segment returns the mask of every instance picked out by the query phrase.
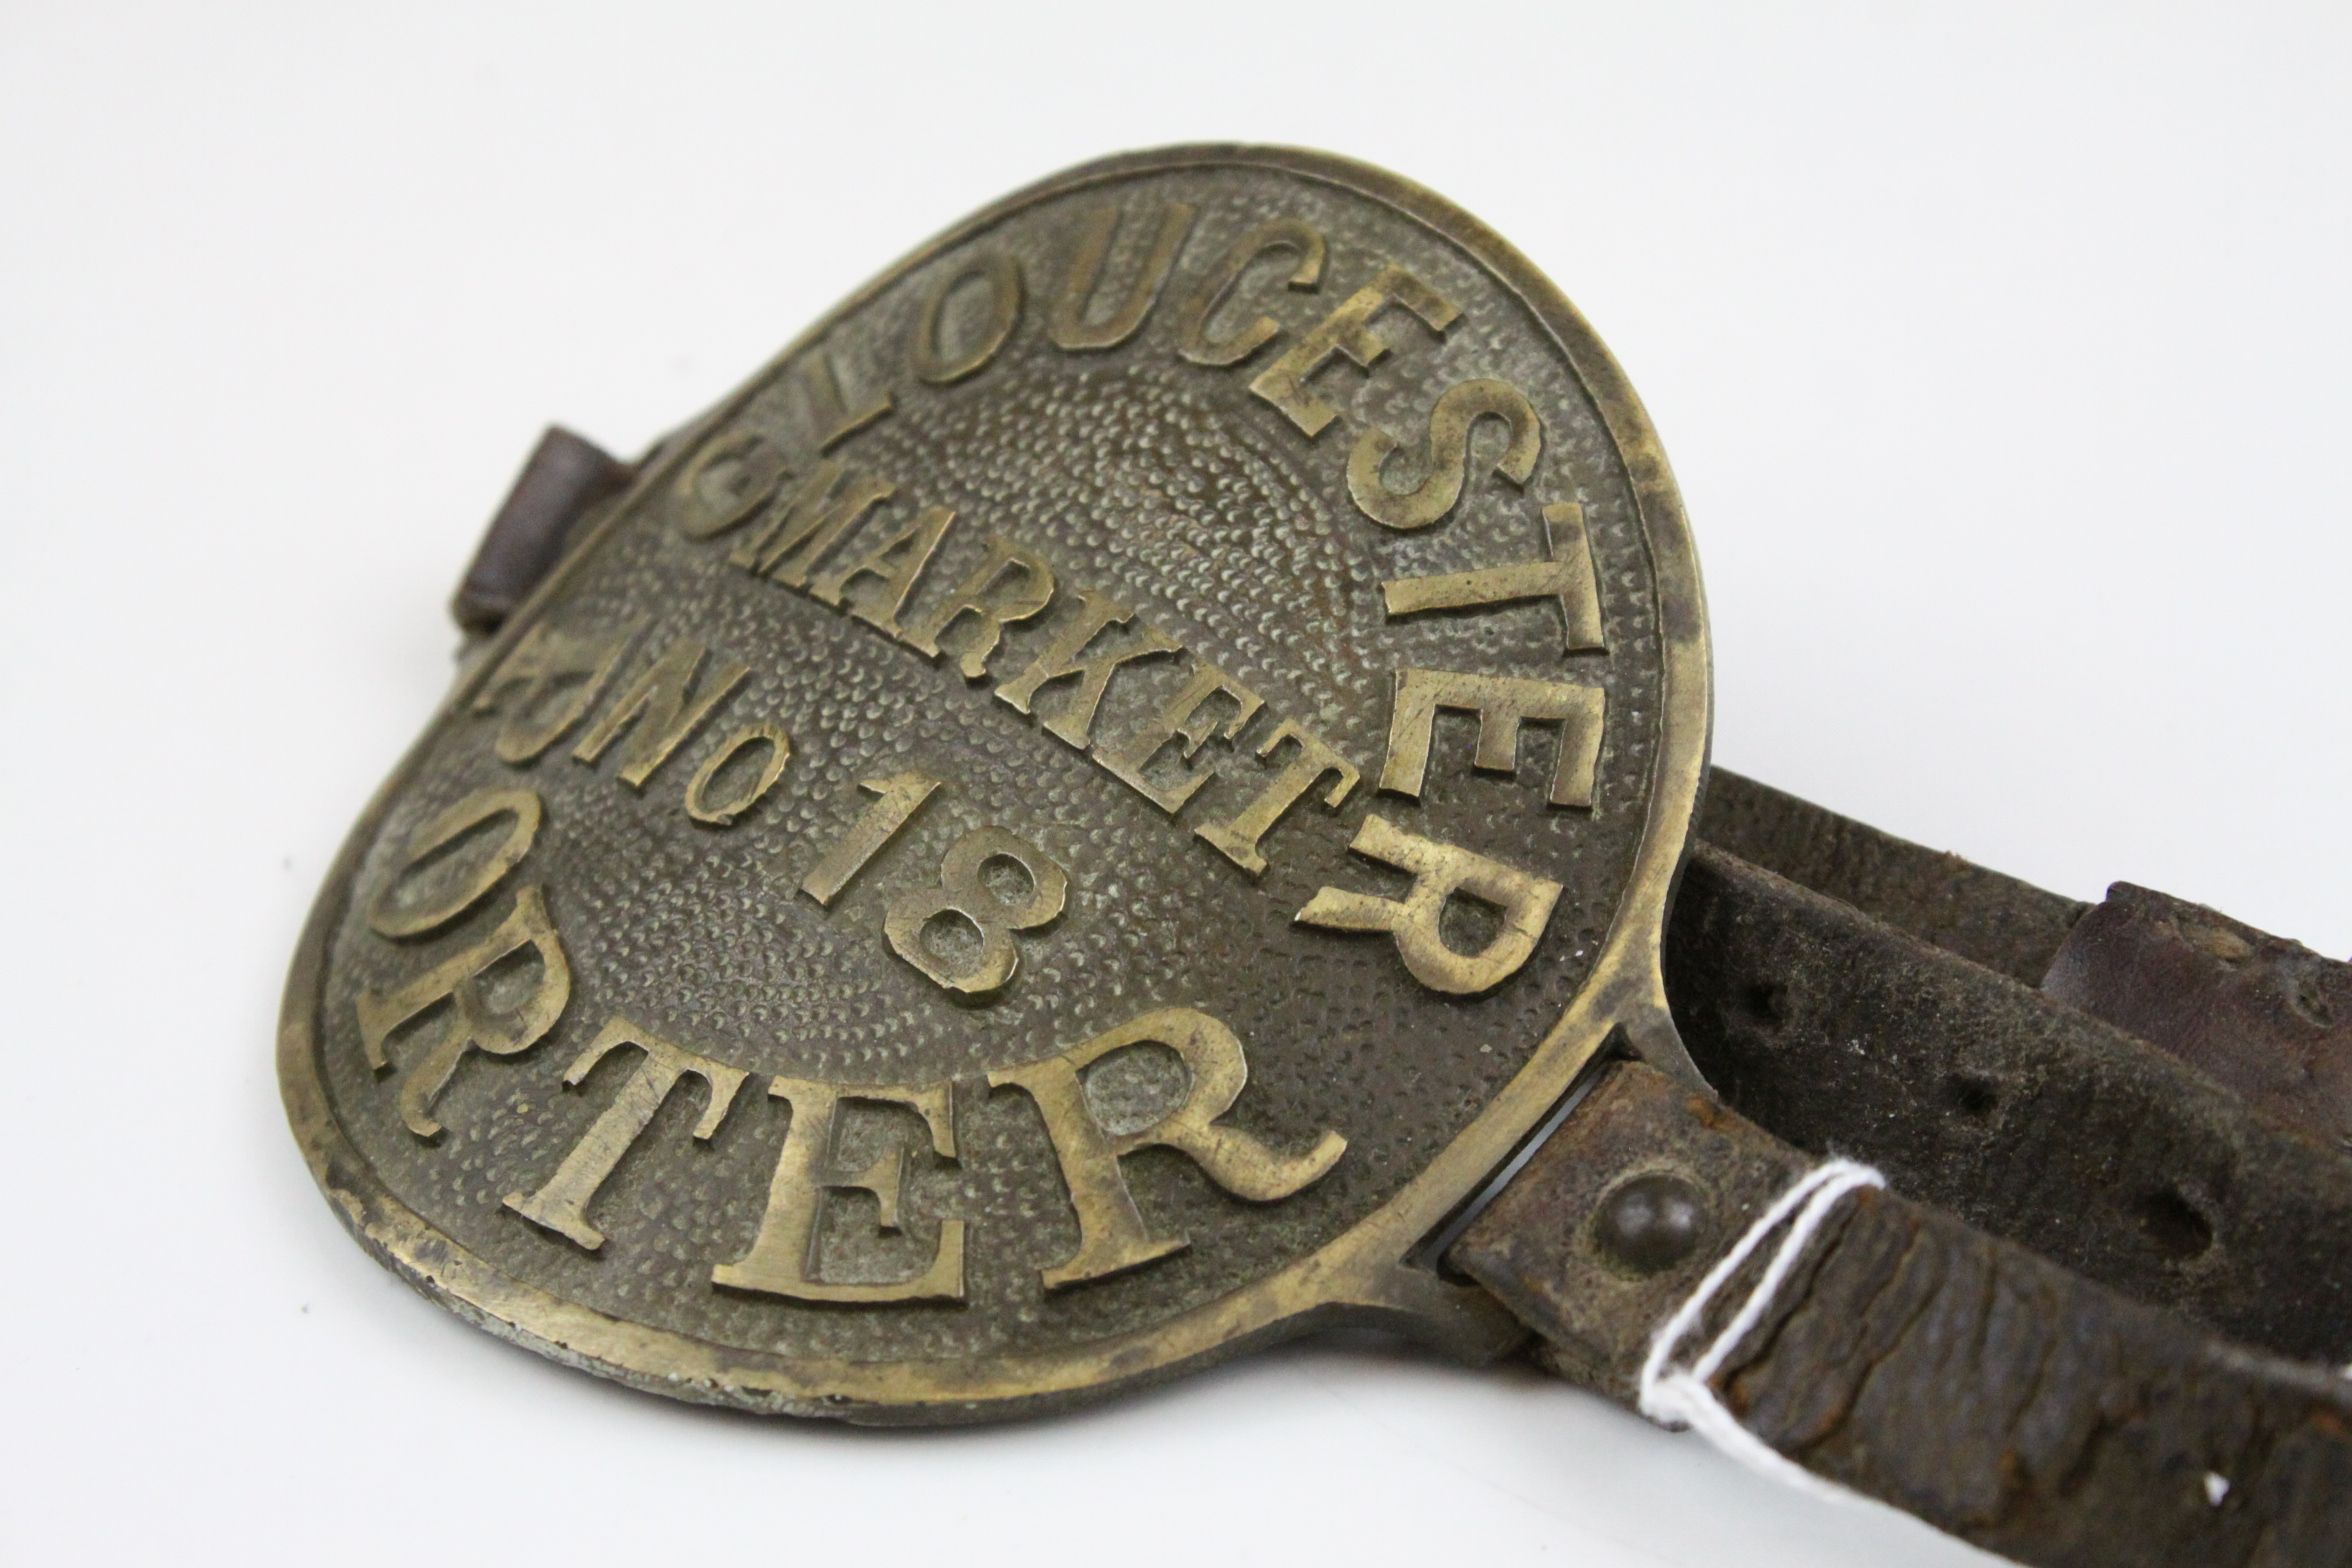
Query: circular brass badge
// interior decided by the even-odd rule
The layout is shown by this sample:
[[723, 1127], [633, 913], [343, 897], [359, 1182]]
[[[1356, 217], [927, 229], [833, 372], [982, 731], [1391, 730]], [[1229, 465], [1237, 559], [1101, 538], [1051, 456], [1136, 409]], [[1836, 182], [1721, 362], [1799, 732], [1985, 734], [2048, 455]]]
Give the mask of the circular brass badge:
[[1140, 1379], [1305, 1323], [1372, 1314], [1466, 1344], [1492, 1329], [1492, 1306], [1427, 1267], [1426, 1244], [1545, 1116], [1609, 1035], [1672, 1056], [1656, 972], [1658, 929], [1702, 769], [1708, 718], [1702, 601], [1676, 493], [1645, 416], [1598, 341], [1544, 278], [1475, 221], [1407, 182], [1319, 154], [1207, 147], [1119, 158], [1066, 173], [993, 206], [884, 274], [659, 456], [481, 657], [360, 826], [326, 887], [291, 980], [280, 1058], [290, 1115], [322, 1185], [370, 1249], [467, 1318], [567, 1362], [680, 1398], [888, 1420], [972, 1418]]

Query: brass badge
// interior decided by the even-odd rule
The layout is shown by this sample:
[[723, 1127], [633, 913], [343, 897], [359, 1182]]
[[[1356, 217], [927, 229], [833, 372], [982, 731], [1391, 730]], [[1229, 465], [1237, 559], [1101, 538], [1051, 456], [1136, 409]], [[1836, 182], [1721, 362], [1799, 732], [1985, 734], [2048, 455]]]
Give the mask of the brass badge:
[[960, 1420], [1098, 1392], [1313, 1323], [1372, 1316], [1464, 1347], [1517, 1334], [1484, 1294], [1442, 1280], [1426, 1253], [1610, 1038], [1686, 1072], [1658, 983], [1658, 931], [1705, 760], [1708, 664], [1698, 579], [1672, 479], [1638, 402], [1587, 326], [1532, 267], [1466, 214], [1396, 178], [1317, 154], [1210, 147], [1112, 159], [1049, 180], [984, 211], [884, 274], [648, 463], [638, 481], [485, 650], [358, 828], [324, 890], [290, 982], [279, 1063], [292, 1120], [322, 1186], [368, 1247], [466, 1318], [566, 1362], [683, 1399], [879, 1420]]

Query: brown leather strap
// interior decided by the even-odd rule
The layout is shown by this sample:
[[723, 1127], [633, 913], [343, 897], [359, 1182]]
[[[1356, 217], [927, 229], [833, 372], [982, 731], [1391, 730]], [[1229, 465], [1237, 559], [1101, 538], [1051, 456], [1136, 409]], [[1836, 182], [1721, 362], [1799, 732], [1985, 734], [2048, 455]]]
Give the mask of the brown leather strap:
[[2352, 1159], [2338, 1146], [2277, 1122], [2180, 1060], [2123, 1030], [1709, 846], [1700, 846], [1688, 864], [1664, 948], [1668, 995], [1692, 1059], [1733, 1108], [1805, 1151], [1848, 1154], [1885, 1169], [1898, 1189], [2112, 1288], [2177, 1310], [2213, 1329], [2280, 1353], [2338, 1363], [2352, 1358]]
[[2352, 967], [2184, 900], [2127, 884], [2116, 884], [2105, 901], [2076, 920], [2042, 980], [2045, 993], [2149, 1041], [2198, 1069], [2274, 1119], [2352, 1148]]
[[[1900, 1195], [1866, 1190], [1843, 1200], [1709, 1384], [1745, 1429], [1784, 1457], [1990, 1549], [2048, 1568], [2277, 1568], [2352, 1564], [2352, 1385], [2326, 1371], [2237, 1347]], [[1546, 1359], [1567, 1375], [1630, 1400], [1653, 1334], [1772, 1199], [1815, 1162], [1712, 1100], [1636, 1062], [1617, 1065], [1448, 1255], [1547, 1338]], [[1758, 1280], [1767, 1248], [1716, 1297], [1701, 1336], [1721, 1331]]]
[[2119, 882], [2094, 907], [1901, 839], [1720, 768], [1712, 771], [1699, 826], [1702, 840], [1955, 955], [2043, 990], [2186, 1061], [2274, 1117], [2352, 1149], [2352, 967], [2184, 900]]
[[[2069, 1567], [2352, 1562], [2352, 1387], [2336, 1371], [2352, 1353], [2352, 1161], [2333, 1129], [2352, 1046], [2334, 1026], [2352, 970], [2189, 905], [2119, 886], [2100, 907], [2063, 899], [1720, 772], [1665, 937], [1667, 989], [1685, 1045], [1729, 1106], [1637, 1064], [1617, 1064], [1447, 1255], [1539, 1331], [1554, 1369], [1630, 1402], [1652, 1337], [1768, 1204], [1831, 1152], [1881, 1166], [1894, 1188], [1846, 1198], [1710, 1384], [1748, 1432], [1788, 1459], [2021, 1561]], [[1715, 1333], [1756, 1283], [1768, 1248], [1712, 1302]]]
[[1698, 838], [1757, 866], [1972, 962], [2030, 985], [2038, 983], [2086, 905], [1973, 864], [1960, 856], [1923, 847], [1719, 767], [1711, 768], [1697, 829]]
[[600, 505], [623, 492], [637, 472], [580, 436], [553, 425], [543, 433], [487, 529], [452, 601], [452, 615], [468, 635], [492, 632], [514, 611], [583, 533], [582, 524]]

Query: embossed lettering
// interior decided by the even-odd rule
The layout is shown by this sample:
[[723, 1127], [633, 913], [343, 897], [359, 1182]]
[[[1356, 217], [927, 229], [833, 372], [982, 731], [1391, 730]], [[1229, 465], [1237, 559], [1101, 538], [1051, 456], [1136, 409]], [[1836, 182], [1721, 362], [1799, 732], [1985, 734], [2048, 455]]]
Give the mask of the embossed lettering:
[[1372, 326], [1390, 308], [1401, 307], [1420, 319], [1433, 334], [1442, 336], [1460, 313], [1455, 306], [1399, 266], [1384, 266], [1371, 282], [1353, 294], [1250, 382], [1251, 392], [1280, 410], [1305, 434], [1314, 438], [1337, 417], [1338, 410], [1307, 387], [1308, 381], [1337, 353], [1367, 372], [1395, 346]]
[[1129, 607], [1093, 589], [1080, 587], [1078, 611], [1022, 673], [999, 687], [994, 695], [1021, 713], [1029, 714], [1040, 687], [1067, 679], [1076, 681], [1057, 713], [1040, 721], [1048, 733], [1083, 751], [1090, 743], [1094, 719], [1113, 675], [1122, 666], [1180, 653], [1180, 646], [1147, 623], [1135, 626], [1121, 647], [1086, 652], [1110, 627], [1128, 625], [1134, 613]]
[[[1474, 995], [1492, 989], [1518, 970], [1533, 953], [1561, 893], [1561, 885], [1453, 845], [1414, 835], [1376, 814], [1368, 816], [1350, 846], [1353, 853], [1413, 874], [1413, 886], [1401, 901], [1332, 887], [1323, 888], [1294, 917], [1295, 922], [1349, 932], [1390, 933], [1407, 970], [1425, 986], [1445, 994]], [[1497, 912], [1497, 928], [1477, 952], [1464, 953], [1447, 944], [1440, 927], [1448, 901], [1465, 896]]]
[[[1008, 255], [991, 252], [975, 258], [961, 270], [945, 277], [928, 300], [911, 347], [912, 369], [921, 380], [934, 385], [950, 385], [977, 373], [995, 357], [1018, 323], [1024, 294], [1018, 264]], [[944, 341], [948, 303], [970, 283], [976, 282], [988, 291], [987, 313], [968, 343], [952, 350]]]
[[[1264, 704], [1261, 697], [1206, 660], [1199, 660], [1190, 679], [1160, 707], [1151, 720], [1113, 747], [1097, 746], [1093, 753], [1101, 765], [1173, 816], [1211, 777], [1209, 769], [1190, 770], [1179, 766], [1176, 781], [1164, 785], [1149, 777], [1148, 767], [1163, 748], [1172, 748], [1175, 764], [1189, 764], [1209, 741], [1220, 734], [1229, 742], [1237, 737]], [[1213, 702], [1231, 711], [1221, 724], [1208, 710]]]
[[768, 503], [791, 471], [780, 453], [760, 435], [746, 433], [713, 443], [682, 469], [675, 483], [675, 525], [681, 535], [691, 540], [711, 539], [738, 527]]
[[800, 890], [826, 908], [909, 821], [939, 786], [939, 780], [911, 771], [860, 782], [860, 790], [880, 797], [865, 808], [849, 831], [831, 848], [800, 884]]
[[1507, 442], [1494, 470], [1515, 487], [1524, 486], [1533, 472], [1542, 448], [1542, 424], [1526, 396], [1508, 382], [1489, 378], [1460, 383], [1445, 390], [1432, 410], [1420, 460], [1421, 479], [1405, 491], [1391, 488], [1385, 477], [1386, 466], [1403, 443], [1377, 426], [1364, 432], [1352, 451], [1347, 472], [1349, 494], [1357, 507], [1371, 521], [1395, 531], [1426, 529], [1443, 520], [1458, 504], [1466, 482], [1473, 434], [1481, 421], [1499, 421], [1507, 430]]
[[1581, 505], [1561, 501], [1543, 507], [1545, 554], [1542, 560], [1457, 573], [1387, 581], [1382, 587], [1386, 612], [1391, 620], [1431, 611], [1480, 609], [1544, 598], [1555, 598], [1562, 608], [1564, 645], [1569, 653], [1607, 648], [1595, 572]]
[[1195, 217], [1193, 206], [1174, 201], [1161, 208], [1151, 248], [1128, 287], [1124, 299], [1097, 320], [1088, 315], [1121, 217], [1115, 205], [1098, 208], [1087, 214], [1060, 294], [1048, 323], [1049, 340], [1065, 351], [1097, 351], [1110, 349], [1129, 339], [1140, 327], [1160, 291]]
[[605, 1058], [625, 1046], [640, 1052], [638, 1065], [547, 1181], [534, 1192], [506, 1194], [503, 1204], [526, 1219], [590, 1252], [601, 1250], [605, 1237], [588, 1217], [588, 1206], [683, 1078], [701, 1079], [706, 1098], [703, 1112], [693, 1129], [694, 1138], [707, 1142], [717, 1133], [747, 1075], [741, 1070], [672, 1045], [616, 1017], [569, 1067], [562, 1082], [576, 1089]]
[[633, 789], [639, 789], [696, 732], [739, 687], [750, 671], [747, 664], [729, 661], [716, 665], [702, 693], [689, 695], [707, 653], [700, 642], [686, 638], [670, 646], [583, 735], [572, 754], [576, 761], [593, 765], [624, 731], [630, 735], [622, 750], [619, 778]]
[[887, 390], [877, 393], [853, 409], [845, 400], [835, 360], [829, 348], [818, 348], [809, 352], [801, 365], [800, 380], [820, 452], [828, 452], [847, 438], [892, 412], [893, 398]]
[[[1003, 988], [1018, 970], [1019, 950], [1013, 936], [1050, 924], [1063, 911], [1069, 878], [1059, 864], [1026, 840], [1002, 828], [990, 826], [970, 830], [953, 845], [943, 859], [937, 887], [907, 889], [891, 900], [885, 912], [885, 933], [893, 951], [940, 986], [971, 998], [987, 998]], [[927, 938], [933, 923], [951, 919], [965, 925], [979, 939], [976, 952], [949, 954], [936, 951]], [[1017, 868], [1029, 887], [1018, 901], [1005, 898], [982, 875], [992, 863]]]
[[[898, 616], [944, 537], [955, 515], [951, 509], [934, 506], [924, 508], [911, 523], [864, 553], [814, 578], [809, 590], [813, 596], [894, 637], [900, 634]], [[852, 595], [848, 589], [862, 579], [871, 579], [874, 585]]]
[[1244, 362], [1279, 333], [1279, 324], [1265, 314], [1221, 337], [1210, 337], [1213, 320], [1236, 290], [1245, 274], [1262, 257], [1289, 254], [1297, 258], [1286, 282], [1291, 290], [1313, 291], [1319, 283], [1325, 258], [1325, 240], [1320, 231], [1298, 219], [1275, 218], [1251, 230], [1230, 246], [1183, 301], [1177, 315], [1180, 355], [1192, 363], [1223, 368]]
[[[691, 778], [685, 794], [685, 805], [691, 820], [709, 827], [725, 828], [763, 799], [784, 774], [793, 752], [789, 732], [780, 724], [763, 722], [746, 725], [710, 754]], [[756, 748], [764, 752], [757, 768], [751, 771], [748, 780], [721, 797], [712, 794], [720, 779], [739, 759]]]
[[[474, 1051], [501, 1056], [515, 1055], [537, 1043], [559, 1019], [571, 993], [570, 967], [539, 887], [523, 887], [510, 914], [478, 944], [455, 953], [408, 983], [386, 990], [364, 989], [356, 1001], [357, 1022], [368, 1062], [380, 1073], [390, 1067], [387, 1045], [393, 1033], [428, 1015], [439, 1015], [429, 1030], [420, 1032], [421, 1052], [402, 1079], [396, 1102], [406, 1124], [417, 1137], [431, 1142], [444, 1131], [431, 1112], [465, 1056]], [[519, 958], [531, 953], [536, 973], [517, 996]]]
[[533, 625], [507, 654], [472, 704], [476, 715], [499, 713], [503, 718], [493, 748], [502, 762], [519, 766], [535, 760], [581, 720], [599, 697], [639, 627], [633, 623], [609, 632], [572, 633], [544, 620]]
[[839, 461], [828, 459], [818, 466], [788, 500], [773, 505], [765, 522], [730, 551], [730, 563], [798, 588], [805, 586], [815, 562], [872, 509], [895, 492], [891, 483], [849, 471]]
[[881, 1232], [903, 1231], [902, 1198], [911, 1151], [897, 1146], [854, 1175], [833, 1171], [839, 1106], [849, 1100], [904, 1107], [923, 1119], [933, 1152], [944, 1161], [957, 1158], [952, 1119], [952, 1086], [946, 1082], [919, 1088], [881, 1085], [844, 1086], [780, 1077], [771, 1080], [768, 1093], [791, 1104], [789, 1128], [775, 1168], [762, 1224], [749, 1252], [713, 1270], [712, 1281], [727, 1288], [809, 1301], [839, 1303], [902, 1303], [962, 1300], [965, 1222], [952, 1218], [939, 1221], [939, 1241], [928, 1263], [910, 1277], [891, 1281], [835, 1281], [821, 1278], [822, 1225], [828, 1195], [863, 1191], [877, 1200]]
[[1548, 798], [1553, 806], [1590, 808], [1603, 732], [1605, 698], [1600, 688], [1507, 677], [1413, 668], [1396, 671], [1388, 750], [1378, 787], [1385, 792], [1419, 798], [1426, 774], [1438, 709], [1474, 714], [1479, 724], [1473, 765], [1480, 770], [1510, 775], [1516, 772], [1519, 734], [1523, 722], [1559, 724], [1560, 738]]
[[[400, 869], [389, 874], [369, 910], [368, 923], [379, 935], [395, 940], [409, 940], [432, 934], [468, 913], [522, 861], [532, 846], [543, 816], [541, 797], [531, 788], [516, 786], [481, 789], [448, 808], [417, 831], [403, 851]], [[458, 845], [501, 816], [509, 818], [507, 829], [469, 874], [454, 879], [448, 874]]]
[[1028, 621], [1044, 611], [1055, 593], [1056, 577], [1043, 557], [992, 535], [987, 557], [954, 591], [904, 632], [904, 641], [934, 659], [941, 655], [943, 634], [968, 616], [977, 623], [965, 640], [956, 662], [968, 681], [985, 679], [988, 660], [1000, 642], [1004, 626]]
[[[991, 1089], [1018, 1089], [1035, 1103], [1051, 1138], [1078, 1224], [1079, 1244], [1069, 1257], [1041, 1272], [1046, 1288], [1058, 1289], [1106, 1277], [1184, 1250], [1190, 1239], [1180, 1231], [1155, 1236], [1145, 1223], [1121, 1170], [1121, 1160], [1147, 1147], [1166, 1147], [1182, 1153], [1222, 1190], [1251, 1202], [1266, 1203], [1291, 1197], [1328, 1174], [1346, 1149], [1346, 1139], [1327, 1129], [1305, 1153], [1283, 1154], [1249, 1132], [1221, 1123], [1247, 1084], [1247, 1062], [1239, 1038], [1219, 1020], [1192, 1008], [1173, 1007], [1144, 1014], [1054, 1057], [989, 1075]], [[1106, 1057], [1129, 1048], [1155, 1043], [1177, 1054], [1188, 1078], [1181, 1102], [1147, 1126], [1115, 1133], [1106, 1129], [1088, 1106], [1082, 1072]]]
[[1292, 750], [1288, 759], [1246, 805], [1226, 819], [1199, 824], [1195, 833], [1254, 876], [1264, 872], [1268, 863], [1259, 847], [1266, 834], [1323, 779], [1335, 780], [1323, 801], [1332, 810], [1343, 804], [1359, 781], [1359, 770], [1322, 739], [1285, 718], [1271, 731], [1256, 753], [1262, 760], [1286, 745]]

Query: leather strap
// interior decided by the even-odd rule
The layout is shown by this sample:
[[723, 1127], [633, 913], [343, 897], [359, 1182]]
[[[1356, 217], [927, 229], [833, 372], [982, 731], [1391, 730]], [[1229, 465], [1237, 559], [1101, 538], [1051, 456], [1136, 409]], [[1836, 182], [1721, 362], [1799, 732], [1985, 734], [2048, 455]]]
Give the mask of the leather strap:
[[[2352, 1564], [2352, 1383], [2317, 1368], [2231, 1346], [2170, 1313], [2087, 1281], [2041, 1256], [1889, 1191], [1863, 1190], [1844, 1199], [1708, 1384], [1747, 1431], [1787, 1459], [1989, 1549], [2047, 1568], [2298, 1568]], [[1654, 1333], [1771, 1200], [1816, 1162], [1716, 1102], [1640, 1063], [1618, 1063], [1453, 1248], [1448, 1257], [1546, 1337], [1542, 1359], [1564, 1374], [1630, 1402]], [[1721, 1330], [1761, 1275], [1761, 1254], [1715, 1300], [1703, 1335]]]
[[1666, 987], [1684, 1043], [1706, 1078], [1733, 1108], [1802, 1150], [1858, 1157], [1886, 1171], [1895, 1187], [2111, 1288], [2176, 1309], [2211, 1329], [2286, 1354], [2339, 1364], [2352, 1358], [2352, 1160], [2341, 1147], [2276, 1121], [2186, 1063], [2134, 1035], [1705, 844], [1691, 855], [1665, 942]]
[[[2352, 1351], [2352, 1159], [2337, 1135], [2352, 1047], [2337, 1024], [2352, 969], [2189, 905], [2121, 885], [2099, 907], [2066, 900], [1719, 771], [1665, 938], [1666, 987], [1684, 1041], [1721, 1102], [1635, 1063], [1617, 1064], [1446, 1256], [1545, 1336], [1540, 1358], [1562, 1374], [1631, 1402], [1650, 1341], [1761, 1211], [1832, 1152], [1880, 1166], [1894, 1187], [1847, 1197], [1709, 1384], [1754, 1438], [1815, 1472], [2029, 1564], [2079, 1565], [2352, 1563], [2352, 1387], [2337, 1372]], [[1754, 1260], [1712, 1301], [1713, 1333], [1761, 1277]]]
[[1717, 766], [1710, 771], [1695, 836], [1754, 865], [1972, 962], [2030, 985], [2037, 984], [2087, 905], [1971, 863], [1958, 855], [1928, 849]]
[[2352, 967], [2185, 900], [2119, 882], [2093, 907], [1908, 842], [1718, 767], [1711, 775], [1698, 836], [1721, 849], [1965, 959], [2025, 983], [2161, 1047], [2283, 1121], [2352, 1149]]
[[2352, 1148], [2352, 965], [2330, 961], [2308, 949], [2187, 902], [2128, 884], [2116, 884], [2105, 901], [2075, 922], [2041, 982], [2045, 993], [2162, 1047], [2280, 1122]]
[[2087, 905], [1902, 839], [1723, 769], [1714, 769], [1699, 826], [1705, 842], [1964, 959], [2022, 981], [2175, 1055], [2276, 1119], [2352, 1150], [2352, 966], [2199, 905], [2118, 881], [2099, 905]]
[[451, 614], [470, 637], [495, 631], [563, 557], [598, 507], [625, 491], [638, 472], [587, 440], [557, 425], [545, 429], [486, 531], [452, 601]]

